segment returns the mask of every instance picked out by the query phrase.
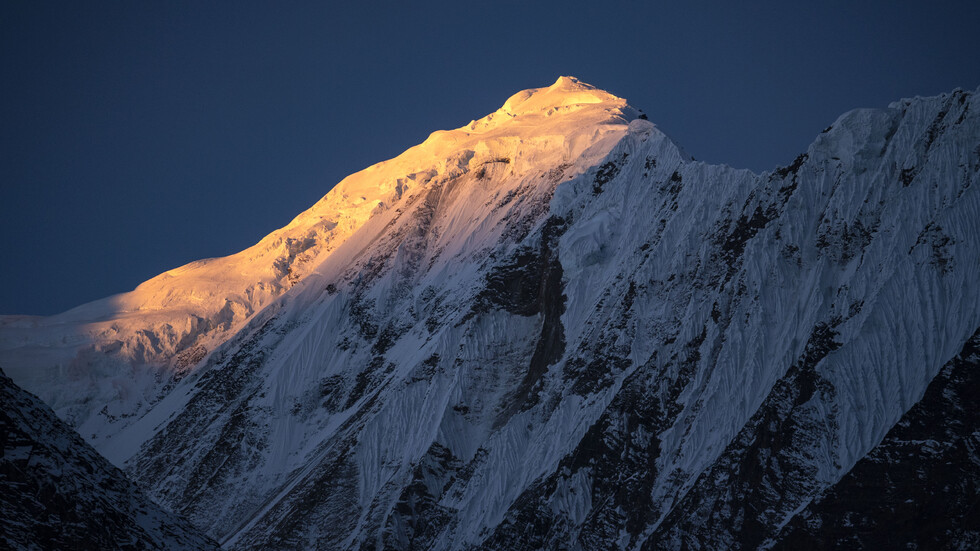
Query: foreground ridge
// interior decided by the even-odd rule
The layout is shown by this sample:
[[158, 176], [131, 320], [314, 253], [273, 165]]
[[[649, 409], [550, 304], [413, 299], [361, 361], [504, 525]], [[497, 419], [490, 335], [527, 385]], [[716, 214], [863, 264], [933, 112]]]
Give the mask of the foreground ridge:
[[[457, 130], [434, 132], [424, 143], [345, 179], [308, 211], [245, 252], [176, 269], [122, 295], [47, 319], [8, 318], [0, 322], [0, 360], [158, 502], [186, 516], [227, 548], [422, 549], [515, 548], [748, 549], [784, 545], [817, 523], [844, 527], [855, 506], [853, 478], [868, 464], [916, 470], [887, 452], [889, 439], [916, 440], [889, 431], [924, 414], [912, 408], [950, 376], [940, 372], [958, 353], [964, 359], [980, 322], [980, 220], [980, 125], [976, 93], [961, 91], [845, 113], [790, 165], [764, 174], [696, 162], [624, 100], [565, 76], [551, 86], [519, 92], [494, 113]], [[962, 417], [963, 430], [934, 429], [935, 447], [969, 440], [971, 417]], [[970, 542], [977, 534], [961, 530], [947, 540]], [[926, 411], [947, 411], [923, 401]]]
[[0, 401], [4, 406], [0, 414], [3, 448], [0, 463], [0, 541], [5, 549], [217, 549], [217, 545], [185, 520], [162, 509], [148, 499], [116, 468], [111, 465], [59, 419], [40, 400], [19, 388], [0, 370]]

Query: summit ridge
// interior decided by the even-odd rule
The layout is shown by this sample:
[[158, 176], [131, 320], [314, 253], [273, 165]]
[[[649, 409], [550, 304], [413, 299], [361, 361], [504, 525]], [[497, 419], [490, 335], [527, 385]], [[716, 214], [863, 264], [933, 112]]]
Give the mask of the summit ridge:
[[[0, 360], [4, 359], [4, 348], [16, 346], [19, 332], [42, 335], [32, 352], [40, 362], [64, 366], [80, 362], [87, 353], [115, 346], [114, 355], [139, 364], [163, 365], [178, 372], [242, 328], [253, 315], [274, 303], [279, 296], [317, 270], [328, 257], [370, 219], [436, 180], [505, 166], [512, 174], [525, 174], [545, 166], [569, 165], [567, 172], [583, 172], [607, 154], [609, 149], [629, 131], [628, 124], [637, 114], [625, 101], [571, 77], [561, 77], [550, 87], [525, 90], [511, 97], [500, 110], [458, 129], [433, 132], [427, 140], [392, 159], [378, 163], [343, 179], [312, 207], [247, 249], [226, 257], [198, 260], [163, 273], [139, 285], [135, 290], [99, 300], [47, 318], [16, 316], [0, 320], [9, 331], [0, 334]], [[26, 389], [43, 395], [58, 408], [66, 404], [45, 390], [49, 374], [35, 371], [19, 372], [15, 362], [10, 371]], [[506, 106], [520, 103], [521, 109], [511, 113]], [[72, 342], [68, 348], [55, 343]], [[3, 336], [14, 338], [4, 345]]]

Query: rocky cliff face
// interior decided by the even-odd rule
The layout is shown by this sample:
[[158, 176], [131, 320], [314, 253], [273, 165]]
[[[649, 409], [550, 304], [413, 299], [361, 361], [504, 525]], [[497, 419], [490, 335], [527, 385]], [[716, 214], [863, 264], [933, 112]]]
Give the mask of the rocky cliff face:
[[[58, 343], [37, 344], [55, 334], [53, 321], [9, 319], [0, 331], [1, 357], [36, 385], [94, 444], [161, 503], [185, 515], [228, 548], [419, 549], [500, 548], [754, 548], [787, 542], [820, 523], [830, 526], [859, 503], [845, 484], [914, 405], [980, 327], [980, 218], [980, 125], [976, 93], [960, 92], [844, 114], [791, 164], [764, 175], [696, 162], [621, 99], [566, 77], [550, 87], [520, 92], [495, 113], [458, 130], [435, 133], [423, 144], [343, 182], [318, 204], [372, 203], [345, 235], [310, 242], [297, 277], [236, 324], [220, 327], [201, 309], [203, 341], [190, 341], [168, 358], [133, 360], [126, 342], [159, 334], [140, 311], [107, 311], [89, 325], [61, 320]], [[934, 427], [933, 439], [956, 447], [976, 425], [964, 416], [962, 431]], [[117, 324], [118, 347], [85, 328]], [[68, 400], [64, 373], [90, 390]], [[317, 205], [281, 232], [318, 218]], [[177, 278], [173, 296], [185, 296]]]
[[217, 545], [184, 519], [165, 511], [145, 497], [125, 475], [95, 451], [38, 399], [17, 386], [0, 371], [0, 441], [2, 448], [0, 464], [0, 546], [7, 549], [217, 549]]

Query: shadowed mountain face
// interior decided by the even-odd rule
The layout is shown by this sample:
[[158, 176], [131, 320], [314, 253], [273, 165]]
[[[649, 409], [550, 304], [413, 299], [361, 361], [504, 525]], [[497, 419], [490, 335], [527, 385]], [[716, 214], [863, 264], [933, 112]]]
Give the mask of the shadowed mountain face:
[[216, 544], [184, 519], [165, 511], [144, 496], [120, 470], [110, 464], [38, 399], [16, 385], [0, 371], [0, 429], [2, 448], [0, 466], [0, 547], [11, 549], [217, 549]]
[[[152, 279], [134, 292], [45, 319], [8, 318], [0, 322], [0, 359], [157, 501], [184, 515], [228, 548], [337, 549], [752, 549], [791, 541], [817, 526], [847, 527], [863, 495], [847, 482], [870, 461], [883, 473], [902, 455], [880, 451], [944, 378], [943, 365], [970, 362], [969, 340], [980, 325], [980, 220], [980, 107], [975, 93], [959, 92], [843, 114], [791, 164], [764, 175], [696, 162], [623, 100], [573, 79], [564, 77], [550, 87], [519, 92], [498, 111], [457, 130], [438, 132], [404, 154], [349, 177], [290, 224], [239, 255], [195, 263]], [[921, 427], [955, 463], [969, 461], [974, 420], [964, 413], [969, 392], [959, 390], [958, 406], [933, 404]], [[912, 509], [928, 506], [927, 496], [883, 478]], [[883, 512], [863, 508], [867, 523], [882, 527]], [[967, 526], [971, 509], [964, 509], [950, 530]], [[898, 436], [906, 447], [926, 437]], [[965, 500], [970, 486], [949, 491]]]
[[913, 546], [919, 549], [980, 549], [980, 410], [975, 406], [980, 390], [980, 335], [979, 331], [973, 335], [958, 355], [945, 365], [928, 387], [921, 401], [909, 410], [874, 449], [857, 463], [849, 473], [792, 519], [776, 539], [781, 549], [895, 549]]

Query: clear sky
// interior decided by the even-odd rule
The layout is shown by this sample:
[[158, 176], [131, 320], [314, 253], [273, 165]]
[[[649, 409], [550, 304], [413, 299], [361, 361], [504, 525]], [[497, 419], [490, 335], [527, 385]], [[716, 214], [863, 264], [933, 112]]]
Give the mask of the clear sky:
[[812, 2], [790, 10], [791, 2], [620, 2], [614, 1], [420, 2], [57, 2], [5, 0], [0, 9], [0, 313], [49, 314], [131, 288], [158, 273], [196, 259], [229, 254], [249, 246], [314, 203], [345, 175], [400, 153], [435, 130], [458, 127], [497, 109], [514, 91], [549, 85], [560, 75], [572, 75], [629, 100], [698, 159], [761, 171], [789, 162], [841, 113], [854, 107], [883, 107], [898, 98], [980, 86], [980, 2]]

